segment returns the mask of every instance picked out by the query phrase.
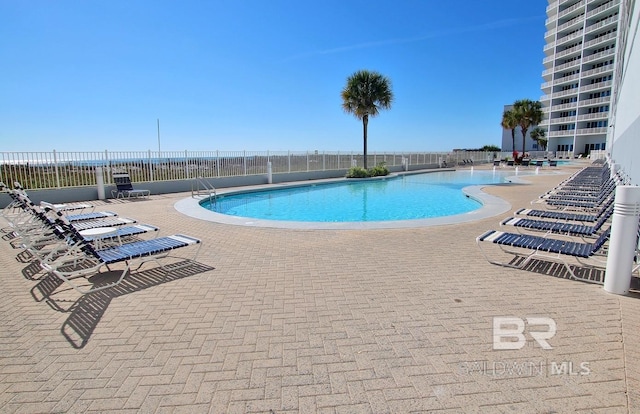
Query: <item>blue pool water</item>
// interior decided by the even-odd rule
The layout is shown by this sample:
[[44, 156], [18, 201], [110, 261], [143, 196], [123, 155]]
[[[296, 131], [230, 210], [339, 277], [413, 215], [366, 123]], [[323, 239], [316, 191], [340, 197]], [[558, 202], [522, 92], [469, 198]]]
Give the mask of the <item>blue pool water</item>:
[[515, 175], [513, 171], [451, 171], [447, 172], [407, 175], [380, 180], [363, 180], [311, 185], [289, 188], [219, 196], [214, 204], [204, 200], [200, 205], [212, 211], [232, 216], [271, 220], [311, 222], [360, 222], [406, 220], [440, 217], [470, 212], [481, 207], [481, 203], [466, 196], [461, 189], [471, 185], [506, 183], [506, 177]]

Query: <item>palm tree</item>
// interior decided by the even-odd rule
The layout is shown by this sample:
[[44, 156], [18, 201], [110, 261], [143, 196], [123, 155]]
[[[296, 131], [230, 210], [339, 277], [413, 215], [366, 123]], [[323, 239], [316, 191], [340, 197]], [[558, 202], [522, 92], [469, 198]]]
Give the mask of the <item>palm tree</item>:
[[538, 125], [542, 120], [544, 115], [542, 111], [542, 104], [538, 101], [532, 101], [528, 99], [525, 99], [514, 102], [513, 109], [518, 124], [521, 128], [523, 138], [522, 152], [525, 153], [525, 144], [527, 131], [530, 126]]
[[531, 130], [530, 135], [531, 138], [541, 147], [543, 151], [546, 150], [548, 139], [547, 141], [546, 135], [546, 131], [543, 129], [539, 127], [535, 127], [535, 128]]
[[342, 106], [345, 112], [353, 114], [357, 118], [362, 120], [363, 124], [364, 160], [364, 168], [367, 169], [367, 130], [369, 117], [376, 117], [379, 113], [379, 109], [390, 109], [393, 98], [390, 79], [377, 72], [364, 70], [359, 70], [347, 78], [347, 83], [341, 93], [341, 96], [343, 101]]
[[515, 130], [518, 125], [515, 115], [514, 111], [510, 110], [504, 110], [501, 125], [505, 129], [510, 129], [512, 137], [512, 151], [515, 152]]

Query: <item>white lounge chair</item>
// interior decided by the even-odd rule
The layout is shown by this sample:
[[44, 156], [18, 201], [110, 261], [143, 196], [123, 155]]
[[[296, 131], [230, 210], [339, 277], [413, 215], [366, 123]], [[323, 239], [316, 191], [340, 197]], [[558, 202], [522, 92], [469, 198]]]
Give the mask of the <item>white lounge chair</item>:
[[[86, 240], [72, 227], [60, 221], [58, 223], [65, 231], [72, 244], [65, 254], [52, 260], [45, 260], [40, 264], [44, 270], [55, 275], [68, 284], [79, 293], [85, 294], [102, 290], [115, 286], [121, 283], [134, 265], [139, 269], [143, 264], [149, 261], [154, 261], [165, 270], [169, 270], [160, 259], [168, 258], [175, 249], [191, 246], [196, 246], [194, 255], [181, 266], [172, 266], [170, 270], [174, 270], [187, 266], [197, 258], [201, 245], [201, 241], [190, 236], [179, 234], [118, 245], [99, 250]], [[121, 262], [125, 264], [124, 268], [117, 279], [113, 282], [87, 289], [74, 282], [76, 278], [93, 276], [99, 274], [101, 268], [105, 267], [110, 270], [109, 265]]]

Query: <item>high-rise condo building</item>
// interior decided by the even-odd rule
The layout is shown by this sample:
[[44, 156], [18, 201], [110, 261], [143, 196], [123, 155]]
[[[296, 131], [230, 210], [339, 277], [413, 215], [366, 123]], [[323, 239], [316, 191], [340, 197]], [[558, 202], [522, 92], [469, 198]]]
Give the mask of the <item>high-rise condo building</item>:
[[616, 75], [617, 51], [619, 44], [621, 0], [550, 0], [546, 11], [547, 15], [544, 54], [545, 52], [542, 90], [544, 94], [541, 98], [545, 118], [541, 126], [547, 130], [548, 150], [555, 151], [560, 155], [588, 155], [591, 150], [605, 150], [609, 128], [609, 119], [612, 101], [614, 79]]

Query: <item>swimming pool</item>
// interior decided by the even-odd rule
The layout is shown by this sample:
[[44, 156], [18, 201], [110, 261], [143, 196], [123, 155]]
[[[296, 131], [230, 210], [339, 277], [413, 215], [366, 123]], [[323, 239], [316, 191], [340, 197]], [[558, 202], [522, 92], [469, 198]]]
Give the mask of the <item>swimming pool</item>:
[[325, 224], [324, 228], [341, 228], [341, 224], [358, 223], [395, 223], [408, 221], [412, 222], [458, 216], [460, 221], [467, 221], [459, 215], [467, 216], [477, 211], [483, 205], [496, 208], [506, 211], [509, 205], [475, 189], [468, 189], [469, 186], [504, 183], [514, 175], [514, 171], [472, 171], [466, 170], [404, 175], [372, 180], [342, 180], [338, 182], [306, 185], [260, 191], [242, 192], [219, 196], [215, 202], [202, 201], [201, 206], [209, 211], [232, 218], [231, 222], [242, 222], [246, 225], [266, 225], [286, 222]]

